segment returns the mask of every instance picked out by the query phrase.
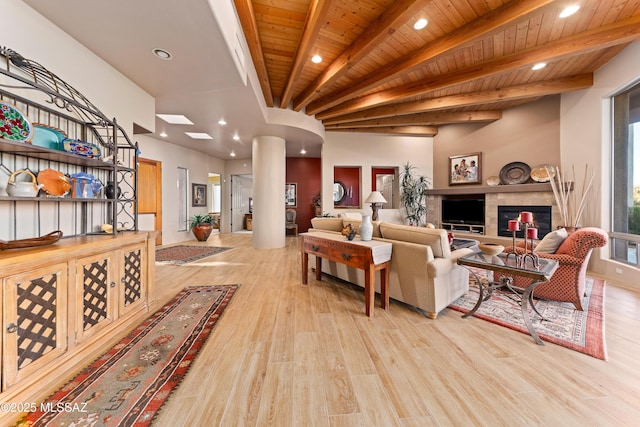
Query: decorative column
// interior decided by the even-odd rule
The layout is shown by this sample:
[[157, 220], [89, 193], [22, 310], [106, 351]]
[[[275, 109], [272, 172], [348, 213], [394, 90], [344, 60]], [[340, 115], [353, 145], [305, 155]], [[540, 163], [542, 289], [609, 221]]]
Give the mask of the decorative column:
[[280, 248], [285, 246], [285, 201], [286, 165], [286, 153], [285, 140], [279, 137], [269, 136], [258, 136], [253, 138], [252, 147], [253, 183], [253, 244], [255, 248], [262, 249]]

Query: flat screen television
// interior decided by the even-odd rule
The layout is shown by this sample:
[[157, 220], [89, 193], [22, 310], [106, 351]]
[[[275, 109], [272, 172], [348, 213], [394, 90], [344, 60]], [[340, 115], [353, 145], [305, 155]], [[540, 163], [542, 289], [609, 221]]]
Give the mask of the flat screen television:
[[485, 199], [442, 199], [441, 219], [443, 223], [478, 225], [484, 225], [485, 213]]

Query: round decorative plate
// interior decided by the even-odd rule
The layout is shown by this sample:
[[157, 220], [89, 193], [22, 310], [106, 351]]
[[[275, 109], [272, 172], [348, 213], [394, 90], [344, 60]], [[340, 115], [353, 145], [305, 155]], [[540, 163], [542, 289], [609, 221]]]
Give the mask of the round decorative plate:
[[502, 184], [521, 184], [526, 182], [530, 177], [531, 169], [526, 163], [520, 162], [513, 162], [506, 165], [501, 169], [500, 174], [500, 179]]
[[63, 139], [63, 147], [65, 151], [70, 153], [75, 154], [86, 157], [93, 158], [100, 158], [101, 154], [99, 147], [93, 144], [84, 141], [68, 138]]
[[71, 188], [71, 184], [68, 177], [63, 174], [62, 172], [51, 169], [44, 169], [39, 172], [37, 176], [37, 183], [43, 185], [42, 189], [50, 196], [63, 196], [68, 193]]
[[533, 180], [540, 183], [549, 182], [551, 178], [555, 177], [555, 167], [551, 165], [547, 164], [544, 164], [537, 166], [532, 169], [530, 175]]
[[34, 135], [31, 141], [31, 145], [38, 146], [58, 150], [63, 150], [62, 142], [66, 137], [65, 132], [60, 129], [37, 123], [34, 123]]
[[24, 114], [14, 106], [0, 101], [0, 137], [8, 140], [27, 143], [33, 138], [33, 127], [32, 125]]
[[488, 178], [486, 182], [488, 186], [496, 186], [500, 184], [500, 178], [496, 176], [492, 176]]

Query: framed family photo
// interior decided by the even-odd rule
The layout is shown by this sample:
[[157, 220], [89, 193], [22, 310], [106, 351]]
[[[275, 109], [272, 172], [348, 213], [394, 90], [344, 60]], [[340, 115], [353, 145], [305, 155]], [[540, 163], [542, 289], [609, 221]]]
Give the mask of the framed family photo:
[[192, 183], [192, 207], [201, 206], [207, 206], [207, 186], [204, 184], [198, 184]]
[[286, 183], [285, 188], [285, 206], [288, 207], [296, 207], [297, 205], [297, 184], [295, 183]]
[[474, 184], [482, 182], [481, 175], [481, 152], [462, 155], [450, 156], [449, 181], [449, 185], [464, 184]]

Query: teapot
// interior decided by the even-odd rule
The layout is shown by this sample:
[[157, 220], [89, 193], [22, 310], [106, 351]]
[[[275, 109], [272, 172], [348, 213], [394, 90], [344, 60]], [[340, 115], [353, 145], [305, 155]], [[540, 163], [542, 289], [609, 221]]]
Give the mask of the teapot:
[[[39, 191], [44, 185], [36, 183], [36, 178], [34, 174], [28, 170], [24, 169], [13, 171], [10, 176], [7, 185], [7, 192], [9, 196], [18, 197], [36, 197]], [[31, 180], [29, 181], [16, 181], [16, 177], [23, 174], [28, 175]]]

